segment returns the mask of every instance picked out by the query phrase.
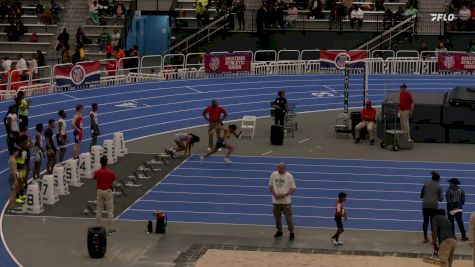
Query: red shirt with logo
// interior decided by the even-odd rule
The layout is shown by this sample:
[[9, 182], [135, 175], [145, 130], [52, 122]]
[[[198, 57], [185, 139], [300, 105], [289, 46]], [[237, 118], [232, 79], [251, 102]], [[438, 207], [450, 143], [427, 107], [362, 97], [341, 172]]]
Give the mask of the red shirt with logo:
[[406, 91], [400, 93], [400, 105], [399, 107], [400, 111], [404, 111], [411, 110], [411, 106], [413, 103], [413, 99], [411, 93], [410, 93]]
[[376, 109], [372, 107], [365, 107], [362, 112], [361, 117], [363, 121], [375, 121], [376, 119]]
[[94, 175], [94, 179], [96, 180], [96, 185], [97, 189], [106, 190], [112, 189], [112, 187], [113, 183], [116, 179], [115, 175], [113, 171], [104, 166], [97, 170]]

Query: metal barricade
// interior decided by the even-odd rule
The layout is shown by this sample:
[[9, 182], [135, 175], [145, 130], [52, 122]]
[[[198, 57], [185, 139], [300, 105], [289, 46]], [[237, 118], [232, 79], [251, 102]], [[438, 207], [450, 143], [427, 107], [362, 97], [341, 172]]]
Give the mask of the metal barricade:
[[307, 60], [305, 66], [305, 74], [319, 74], [320, 72], [320, 61], [318, 60]]
[[371, 53], [371, 58], [381, 58], [385, 59], [389, 57], [395, 57], [396, 55], [394, 51], [392, 50], [373, 50]]
[[27, 70], [23, 70], [13, 69], [15, 70], [11, 70], [8, 74], [8, 84], [7, 89], [9, 90], [13, 90], [17, 91], [20, 87], [24, 86], [28, 86], [30, 83], [30, 77], [29, 70], [27, 75], [25, 72]]
[[149, 56], [143, 56], [140, 62], [140, 73], [158, 73], [160, 72], [163, 65], [163, 57], [160, 55], [151, 55]]
[[366, 70], [368, 73], [369, 74], [382, 74], [386, 73], [386, 67], [385, 60], [382, 58], [367, 58], [366, 60], [365, 58]]
[[119, 61], [118, 71], [118, 75], [126, 75], [131, 72], [135, 72], [135, 73], [139, 72], [140, 64], [140, 58], [135, 56], [133, 57], [128, 57], [120, 58]]
[[418, 57], [420, 56], [418, 51], [412, 50], [400, 50], [396, 52], [396, 58], [403, 58], [414, 57]]
[[111, 76], [101, 77], [100, 80], [100, 87], [105, 87], [115, 85], [125, 84], [129, 81], [127, 81], [127, 76], [123, 75], [119, 75], [115, 76]]
[[269, 65], [270, 73], [274, 75], [295, 75], [302, 74], [304, 69], [305, 69], [305, 63], [296, 61], [297, 62], [271, 62]]
[[439, 74], [437, 65], [438, 63], [436, 58], [429, 58], [424, 60], [423, 60], [420, 62], [421, 68], [420, 74]]
[[420, 61], [418, 57], [413, 57], [399, 58], [395, 57], [397, 58], [388, 58], [387, 60], [388, 66], [388, 70], [390, 74], [419, 74], [420, 72]]
[[44, 94], [47, 94], [53, 92], [53, 88], [51, 85], [51, 83], [38, 83], [40, 84], [35, 84], [24, 86], [19, 87], [19, 89], [17, 90], [25, 92], [25, 95], [28, 96]]
[[263, 76], [269, 74], [269, 67], [267, 63], [265, 62], [255, 62], [251, 64], [251, 75], [254, 76]]
[[53, 80], [53, 68], [50, 66], [43, 66], [41, 67], [37, 67], [33, 68], [31, 72], [29, 84], [33, 84], [46, 83], [52, 84]]
[[293, 61], [293, 62], [301, 60], [300, 59], [300, 51], [298, 50], [279, 50], [277, 56], [277, 61]]
[[321, 59], [320, 58], [320, 50], [318, 49], [314, 49], [316, 50], [302, 50], [300, 53], [299, 60], [305, 61], [305, 62], [309, 61], [313, 61]]
[[237, 51], [233, 51], [233, 53], [250, 53], [251, 55], [251, 62], [254, 62], [254, 55], [253, 51], [247, 50], [239, 51], [239, 50]]
[[257, 50], [254, 54], [254, 62], [269, 62], [276, 61], [277, 57], [277, 52], [274, 50]]
[[204, 57], [206, 53], [204, 52], [200, 52], [196, 53], [189, 53], [186, 55], [185, 62], [185, 68], [199, 68], [204, 66]]
[[[114, 58], [109, 58], [111, 59], [103, 59], [99, 60], [101, 67], [101, 72], [100, 70], [101, 78], [105, 77], [109, 77], [117, 75], [118, 67], [118, 60]], [[102, 82], [100, 82], [100, 86], [102, 86]]]
[[166, 68], [164, 67], [169, 67], [178, 69], [181, 68], [185, 68], [185, 55], [183, 54], [168, 54], [163, 57], [163, 68], [162, 70]]

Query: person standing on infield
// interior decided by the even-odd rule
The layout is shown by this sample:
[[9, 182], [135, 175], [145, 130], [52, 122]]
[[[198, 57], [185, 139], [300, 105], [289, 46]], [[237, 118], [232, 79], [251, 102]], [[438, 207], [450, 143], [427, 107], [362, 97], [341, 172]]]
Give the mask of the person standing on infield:
[[412, 141], [410, 133], [410, 128], [409, 119], [413, 112], [414, 107], [414, 103], [412, 95], [407, 89], [407, 88], [406, 84], [402, 84], [400, 87], [400, 101], [399, 108], [400, 114], [401, 130], [407, 132], [409, 140], [410, 141]]
[[[209, 145], [207, 151], [211, 151], [214, 145], [213, 138], [213, 130], [215, 130], [218, 139], [221, 135], [221, 128], [216, 126], [221, 126], [223, 121], [225, 120], [228, 115], [224, 108], [218, 105], [218, 104], [217, 100], [213, 99], [211, 103], [213, 103], [211, 105], [206, 108], [205, 109], [202, 114], [204, 118], [208, 121], [209, 125], [208, 132], [209, 130]], [[223, 114], [223, 117], [221, 117], [221, 114]]]
[[443, 201], [443, 193], [442, 188], [440, 185], [440, 175], [436, 172], [432, 170], [432, 179], [426, 182], [423, 187], [420, 194], [420, 198], [422, 199], [423, 223], [424, 243], [430, 242], [427, 235], [427, 231], [429, 223], [434, 216], [435, 216], [438, 209], [438, 202]]
[[281, 215], [283, 212], [286, 220], [289, 232], [289, 240], [295, 240], [293, 219], [292, 214], [291, 195], [295, 192], [296, 188], [295, 182], [293, 177], [290, 173], [286, 171], [286, 165], [284, 162], [280, 162], [277, 166], [277, 170], [272, 173], [269, 180], [269, 189], [272, 194], [273, 209], [273, 213], [275, 220], [277, 231], [274, 236], [276, 238], [283, 237]]
[[447, 214], [448, 218], [452, 225], [452, 230], [455, 235], [455, 221], [457, 222], [461, 235], [462, 235], [461, 240], [464, 241], [468, 241], [462, 217], [462, 209], [465, 202], [465, 193], [463, 189], [459, 187], [460, 181], [456, 178], [451, 178], [448, 182], [450, 183], [449, 188], [446, 193], [447, 210]]
[[113, 226], [114, 214], [113, 216], [114, 205], [113, 184], [116, 179], [115, 173], [111, 170], [107, 168], [107, 156], [100, 157], [101, 168], [94, 173], [94, 179], [96, 180], [97, 194], [97, 203], [96, 224], [101, 226], [102, 212], [105, 205], [108, 215], [108, 231], [109, 235], [114, 235], [117, 231]]
[[273, 106], [275, 114], [274, 113], [275, 119], [275, 124], [283, 126], [284, 125], [285, 115], [287, 111], [287, 100], [285, 97], [285, 91], [281, 89], [278, 93], [278, 98], [275, 99], [272, 106]]
[[92, 147], [93, 146], [97, 144], [97, 139], [100, 134], [98, 120], [98, 116], [97, 112], [98, 108], [98, 104], [97, 103], [93, 103], [91, 107], [92, 109], [89, 116], [90, 117], [91, 137], [90, 152]]
[[337, 226], [337, 231], [333, 237], [332, 235], [332, 241], [334, 245], [343, 245], [343, 242], [342, 242], [338, 240], [340, 235], [344, 232], [344, 228], [342, 220], [343, 218], [347, 221], [347, 216], [346, 212], [344, 208], [344, 202], [346, 201], [347, 195], [346, 193], [342, 192], [341, 191], [338, 195], [338, 200], [336, 204], [336, 210], [334, 218], [335, 221]]

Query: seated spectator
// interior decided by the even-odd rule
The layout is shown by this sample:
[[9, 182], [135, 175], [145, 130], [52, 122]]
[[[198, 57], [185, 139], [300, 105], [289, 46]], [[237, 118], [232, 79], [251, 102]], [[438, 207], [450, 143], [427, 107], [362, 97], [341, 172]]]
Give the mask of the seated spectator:
[[197, 6], [196, 7], [196, 11], [197, 27], [201, 27], [202, 25], [202, 20], [203, 20], [206, 9], [201, 2], [198, 2]]
[[28, 69], [26, 60], [24, 59], [23, 54], [19, 54], [18, 56], [17, 67], [19, 71], [20, 69], [20, 71]]
[[9, 42], [15, 42], [19, 40], [19, 37], [16, 29], [17, 29], [15, 25], [12, 23], [8, 26], [6, 26], [4, 31], [6, 34]]
[[359, 30], [362, 24], [363, 20], [364, 14], [360, 7], [355, 5], [352, 10], [350, 16], [350, 23], [352, 30], [354, 27], [356, 21], [358, 23], [357, 30]]
[[106, 32], [106, 28], [103, 28], [103, 30], [101, 34], [99, 35], [98, 39], [99, 49], [100, 53], [103, 53], [105, 50], [106, 46], [110, 41], [111, 43], [111, 35]]
[[12, 61], [8, 58], [10, 57], [5, 57], [3, 61], [2, 60], [2, 64], [3, 72], [8, 72], [11, 68]]
[[41, 50], [37, 50], [37, 57], [38, 67], [41, 67], [46, 66], [46, 60], [44, 55]]
[[120, 59], [125, 58], [125, 51], [123, 49], [118, 46], [116, 46], [115, 49], [114, 57], [121, 66], [123, 65], [123, 60]]
[[467, 7], [466, 5], [463, 5], [458, 14], [458, 29], [461, 30], [471, 30], [471, 12]]
[[436, 54], [436, 55], [440, 52], [447, 52], [447, 50], [444, 44], [444, 42], [439, 42], [439, 44], [435, 50]]
[[417, 14], [417, 10], [413, 5], [408, 3], [409, 6], [404, 13], [403, 16], [406, 18], [410, 17]]
[[46, 8], [43, 13], [41, 20], [45, 25], [51, 25], [55, 24], [54, 16], [53, 13], [50, 8]]
[[95, 1], [89, 0], [89, 16], [92, 22], [97, 25], [99, 24], [99, 16], [98, 11], [100, 6], [98, 5], [97, 1]]
[[475, 52], [475, 39], [471, 39], [468, 44], [465, 48], [465, 51], [470, 52]]
[[425, 51], [429, 51], [429, 50], [426, 43], [424, 41], [421, 45], [421, 46], [418, 51], [422, 59], [427, 59], [430, 55]]
[[114, 29], [113, 33], [111, 37], [112, 38], [112, 42], [111, 42], [114, 49], [119, 46], [119, 44], [121, 36], [117, 29]]
[[82, 46], [85, 44], [92, 44], [92, 41], [86, 37], [86, 36], [81, 27], [79, 27], [77, 31], [76, 36], [77, 45]]
[[390, 29], [393, 25], [393, 20], [394, 16], [391, 10], [389, 8], [385, 11], [384, 15], [383, 24], [384, 29], [386, 30]]
[[288, 13], [287, 18], [286, 16], [286, 21], [291, 28], [293, 27], [293, 23], [296, 19], [297, 21], [298, 14], [298, 10], [295, 4], [296, 3], [291, 3], [287, 13]]
[[114, 17], [122, 19], [126, 18], [125, 17], [126, 9], [122, 2], [123, 1], [118, 1], [118, 2], [114, 9]]
[[110, 59], [112, 57], [113, 47], [110, 41], [109, 41], [106, 46], [106, 54], [108, 59]]
[[54, 15], [55, 16], [59, 18], [60, 16], [61, 11], [65, 8], [61, 6], [53, 0], [51, 0], [50, 8]]
[[362, 109], [361, 116], [362, 121], [356, 125], [355, 130], [355, 144], [359, 143], [360, 141], [360, 130], [366, 126], [370, 141], [370, 145], [374, 145], [374, 127], [376, 119], [376, 109], [372, 107], [372, 102], [369, 100], [367, 100], [366, 105], [366, 107]]
[[24, 33], [27, 33], [27, 27], [25, 26], [24, 25], [22, 21], [20, 20], [19, 20], [16, 25], [16, 30], [18, 37], [20, 37], [24, 35]]
[[321, 0], [313, 0], [313, 3], [309, 14], [309, 18], [312, 19], [323, 19], [324, 17], [323, 10], [323, 6]]
[[403, 21], [404, 21], [405, 17], [404, 16], [404, 12], [402, 7], [399, 7], [397, 12], [394, 13], [394, 23], [397, 24]]

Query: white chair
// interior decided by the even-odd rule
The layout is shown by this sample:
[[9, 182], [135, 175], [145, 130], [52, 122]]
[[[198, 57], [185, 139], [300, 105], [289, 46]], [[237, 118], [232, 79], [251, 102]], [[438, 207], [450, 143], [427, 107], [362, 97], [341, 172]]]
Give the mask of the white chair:
[[242, 133], [241, 136], [245, 136], [253, 138], [255, 132], [256, 122], [256, 116], [243, 116], [242, 121], [241, 129]]

